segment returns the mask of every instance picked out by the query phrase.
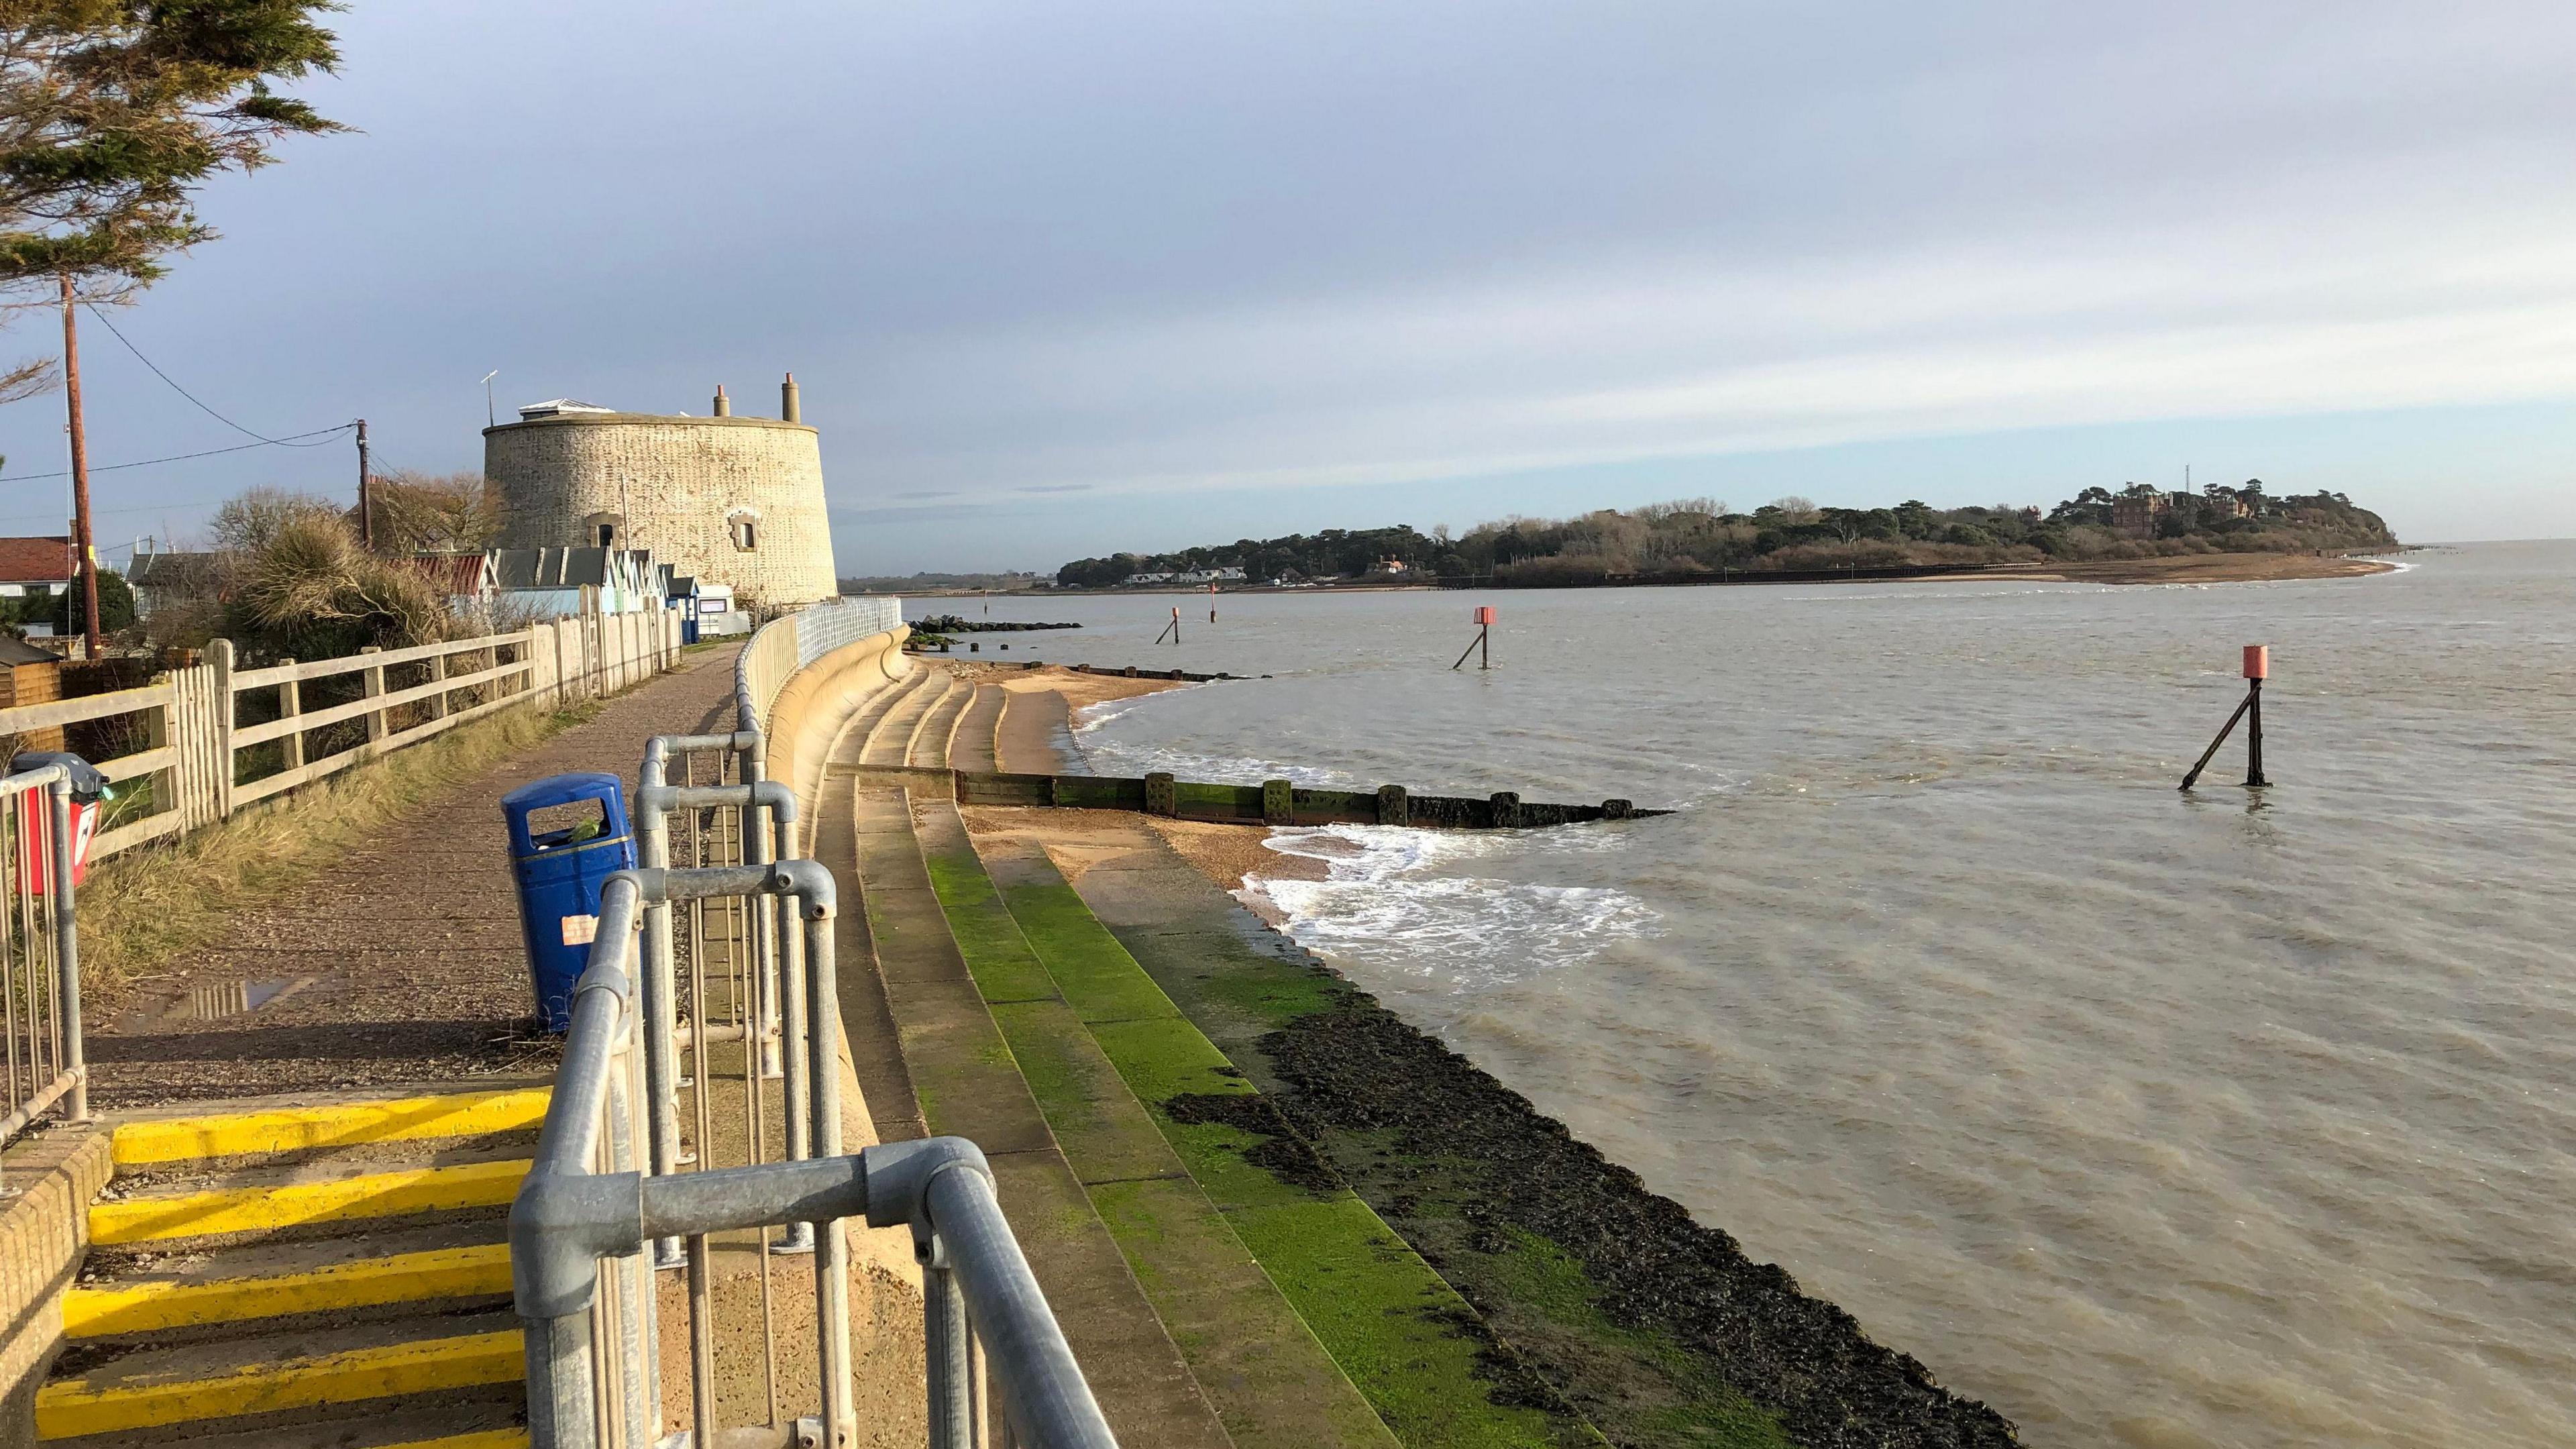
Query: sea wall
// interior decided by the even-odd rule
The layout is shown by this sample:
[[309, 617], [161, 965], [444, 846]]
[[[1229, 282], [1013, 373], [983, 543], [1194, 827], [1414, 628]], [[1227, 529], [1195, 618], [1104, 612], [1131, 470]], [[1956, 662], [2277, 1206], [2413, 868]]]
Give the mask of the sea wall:
[[916, 666], [903, 647], [910, 634], [909, 626], [899, 626], [832, 649], [790, 673], [769, 707], [765, 728], [768, 777], [791, 784], [809, 821], [815, 818], [824, 768], [833, 740], [844, 725], [880, 693], [906, 677]]

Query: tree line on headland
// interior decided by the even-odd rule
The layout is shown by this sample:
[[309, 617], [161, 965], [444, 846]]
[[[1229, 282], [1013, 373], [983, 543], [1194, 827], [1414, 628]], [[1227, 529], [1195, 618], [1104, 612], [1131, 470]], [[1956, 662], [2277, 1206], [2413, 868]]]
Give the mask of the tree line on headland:
[[2275, 496], [2252, 479], [2240, 486], [2210, 485], [2196, 492], [2170, 492], [2135, 483], [2118, 493], [2094, 486], [2048, 510], [2010, 504], [1939, 509], [1917, 500], [1874, 510], [1820, 507], [1801, 497], [1785, 497], [1742, 514], [1711, 498], [1688, 499], [1555, 520], [1510, 516], [1453, 536], [1445, 524], [1426, 534], [1406, 525], [1210, 545], [1160, 554], [1123, 553], [1065, 563], [1057, 572], [1058, 587], [1112, 587], [1151, 576], [1238, 567], [1255, 583], [1383, 577], [1485, 578], [1508, 584], [1593, 583], [1608, 578], [1752, 572], [2089, 561], [2222, 552], [2331, 552], [2392, 547], [2398, 543], [2381, 518], [2337, 492]]

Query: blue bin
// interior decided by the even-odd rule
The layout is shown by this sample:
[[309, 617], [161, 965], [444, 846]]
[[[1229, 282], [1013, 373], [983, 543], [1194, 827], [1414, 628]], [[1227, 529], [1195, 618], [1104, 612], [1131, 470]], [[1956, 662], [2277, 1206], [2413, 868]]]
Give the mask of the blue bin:
[[548, 1032], [568, 1030], [572, 990], [587, 964], [606, 876], [636, 866], [636, 855], [620, 778], [612, 773], [580, 772], [552, 776], [512, 790], [500, 801], [508, 830], [537, 1014]]

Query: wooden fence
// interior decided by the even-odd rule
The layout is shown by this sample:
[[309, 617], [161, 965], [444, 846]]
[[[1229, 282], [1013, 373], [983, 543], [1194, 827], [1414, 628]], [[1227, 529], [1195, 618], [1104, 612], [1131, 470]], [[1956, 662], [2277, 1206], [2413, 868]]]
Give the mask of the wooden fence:
[[672, 665], [681, 650], [678, 614], [585, 615], [538, 624], [524, 631], [330, 659], [236, 670], [230, 641], [214, 641], [205, 664], [171, 671], [146, 687], [0, 710], [0, 743], [40, 730], [88, 726], [95, 766], [119, 788], [89, 855], [96, 861], [157, 838], [199, 828], [242, 808], [515, 704], [556, 707], [616, 692]]

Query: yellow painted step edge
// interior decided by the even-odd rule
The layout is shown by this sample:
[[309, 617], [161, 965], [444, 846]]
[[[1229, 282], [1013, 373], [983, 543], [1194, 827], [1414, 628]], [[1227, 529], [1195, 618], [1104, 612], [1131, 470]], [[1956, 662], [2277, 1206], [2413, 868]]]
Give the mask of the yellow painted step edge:
[[408, 1170], [278, 1187], [225, 1189], [101, 1201], [87, 1213], [91, 1242], [102, 1245], [239, 1232], [272, 1231], [297, 1225], [509, 1204], [530, 1164], [525, 1159]]
[[511, 1292], [510, 1255], [506, 1243], [416, 1252], [322, 1267], [303, 1272], [191, 1282], [150, 1282], [101, 1287], [74, 1286], [63, 1293], [62, 1310], [65, 1336], [75, 1339], [378, 1305], [504, 1294]]
[[91, 1388], [82, 1380], [51, 1383], [40, 1389], [35, 1409], [39, 1439], [57, 1439], [520, 1381], [525, 1374], [521, 1334], [517, 1329], [379, 1347], [249, 1366], [219, 1377]]
[[112, 1157], [118, 1165], [144, 1165], [174, 1161], [525, 1130], [541, 1124], [550, 1095], [548, 1087], [468, 1093], [123, 1123], [113, 1132]]
[[528, 1431], [520, 1428], [480, 1431], [428, 1440], [405, 1441], [399, 1444], [379, 1446], [379, 1449], [529, 1449], [531, 1441]]

